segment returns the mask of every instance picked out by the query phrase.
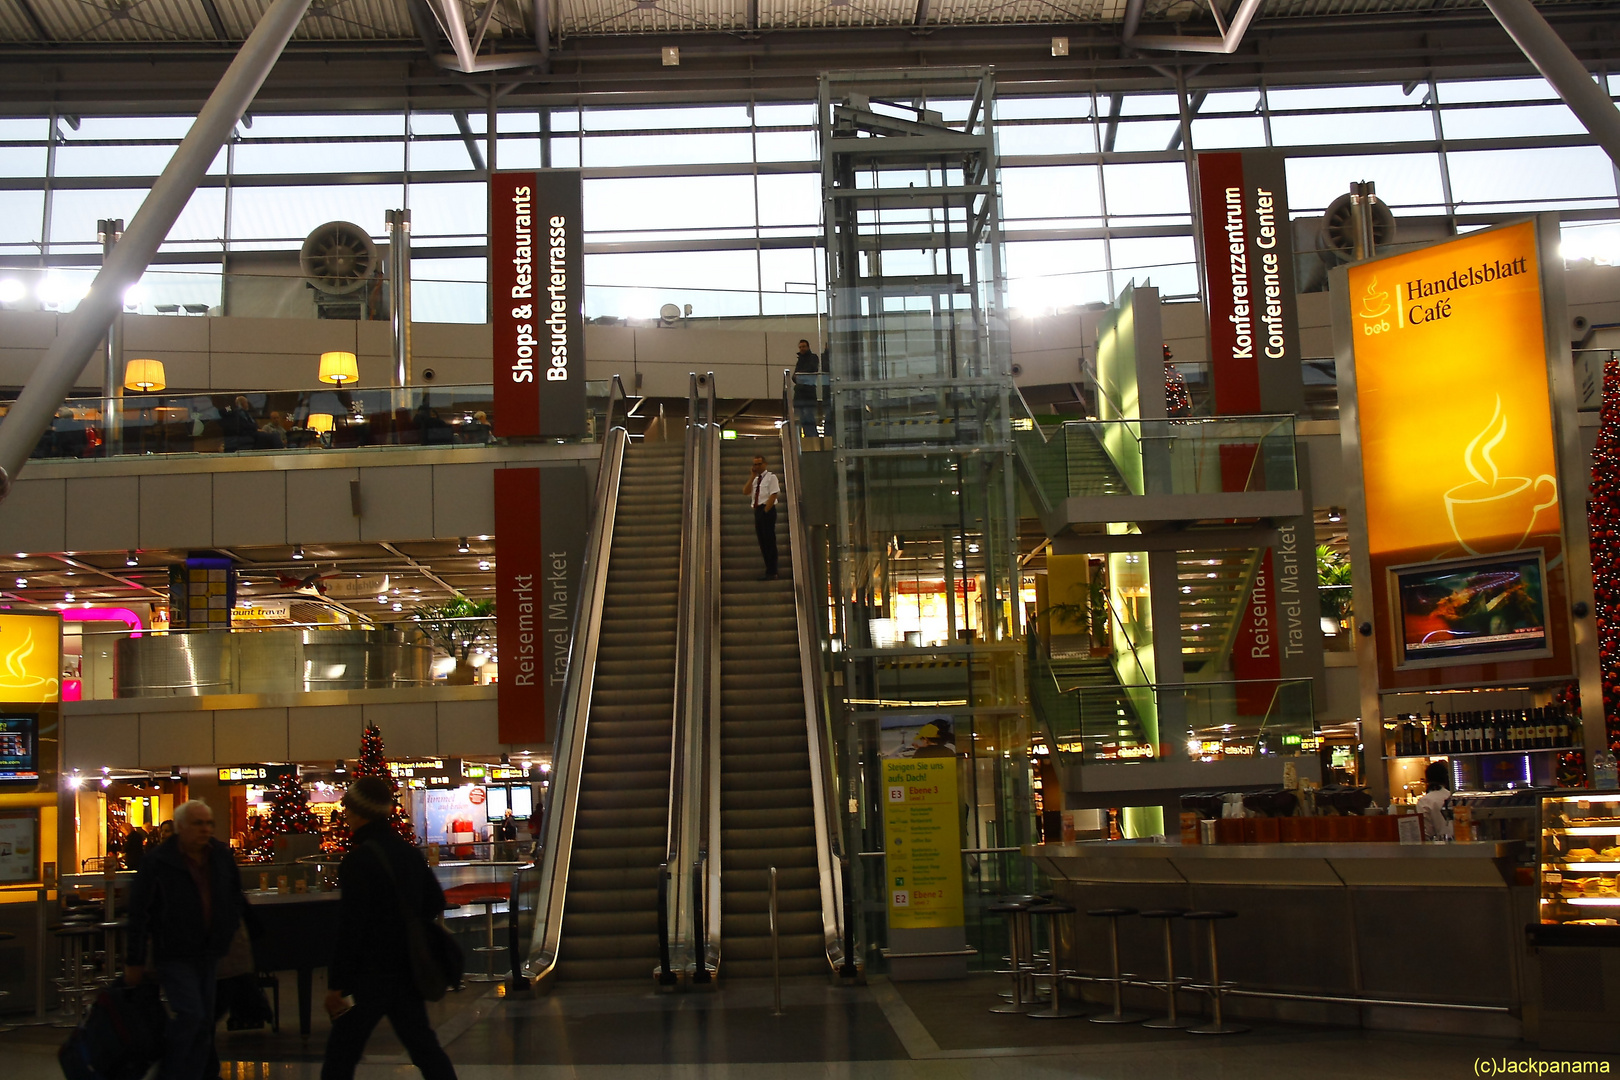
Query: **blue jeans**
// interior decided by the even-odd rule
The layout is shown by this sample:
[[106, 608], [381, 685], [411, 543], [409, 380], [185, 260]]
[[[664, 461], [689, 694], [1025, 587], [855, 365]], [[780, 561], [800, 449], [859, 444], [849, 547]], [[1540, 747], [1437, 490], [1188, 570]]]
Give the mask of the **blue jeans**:
[[802, 437], [815, 437], [819, 434], [817, 424], [818, 402], [812, 399], [809, 400], [796, 400], [794, 404]]
[[216, 960], [169, 960], [156, 964], [156, 974], [172, 1015], [167, 1029], [165, 1050], [159, 1073], [160, 1080], [203, 1080], [213, 1045], [215, 1021]]

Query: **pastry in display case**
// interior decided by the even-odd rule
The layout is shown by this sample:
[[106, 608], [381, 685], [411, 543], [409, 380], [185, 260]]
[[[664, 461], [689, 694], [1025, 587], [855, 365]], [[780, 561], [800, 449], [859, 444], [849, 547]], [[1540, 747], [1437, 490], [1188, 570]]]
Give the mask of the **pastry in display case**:
[[1620, 792], [1584, 791], [1543, 797], [1539, 855], [1539, 920], [1543, 927], [1611, 927], [1620, 935]]

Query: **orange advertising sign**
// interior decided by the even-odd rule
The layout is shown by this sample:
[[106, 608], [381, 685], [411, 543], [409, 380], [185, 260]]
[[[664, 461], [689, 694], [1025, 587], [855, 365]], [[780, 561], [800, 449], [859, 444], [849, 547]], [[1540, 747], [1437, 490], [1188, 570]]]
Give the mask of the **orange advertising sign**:
[[[1468, 235], [1456, 240], [1354, 266], [1348, 270], [1349, 325], [1353, 338], [1356, 399], [1368, 542], [1381, 638], [1401, 636], [1390, 619], [1389, 569], [1401, 565], [1539, 557], [1546, 570], [1546, 600], [1563, 591], [1560, 495], [1545, 340], [1541, 274], [1536, 226], [1529, 222]], [[1386, 686], [1398, 658], [1386, 642], [1378, 650]]]
[[1406, 552], [1432, 558], [1451, 547], [1459, 557], [1520, 550], [1537, 534], [1557, 534], [1559, 521], [1554, 438], [1546, 368], [1541, 293], [1534, 224], [1525, 223], [1351, 268], [1349, 276], [1369, 543], [1372, 553]]
[[60, 698], [60, 620], [54, 615], [0, 614], [0, 703], [55, 703]]

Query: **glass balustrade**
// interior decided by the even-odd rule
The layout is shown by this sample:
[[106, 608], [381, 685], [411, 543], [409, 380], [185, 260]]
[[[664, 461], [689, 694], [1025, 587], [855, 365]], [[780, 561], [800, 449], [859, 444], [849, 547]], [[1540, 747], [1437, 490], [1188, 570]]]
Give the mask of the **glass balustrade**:
[[1171, 495], [1296, 490], [1298, 485], [1294, 416], [1199, 417], [1171, 420], [1069, 420], [1031, 415], [1021, 402], [1014, 402], [1013, 437], [1025, 476], [1052, 510], [1066, 498], [1119, 495]]
[[[118, 431], [109, 433], [100, 396], [67, 398], [31, 456], [35, 459], [72, 459], [155, 454], [212, 454], [258, 452], [309, 452], [384, 447], [463, 447], [495, 444], [493, 389], [490, 385], [347, 389], [332, 387], [316, 389], [137, 394], [127, 392], [118, 398]], [[576, 441], [593, 441], [602, 423], [610, 382], [604, 380], [587, 382], [588, 433]], [[0, 401], [0, 416], [4, 416], [12, 401]]]
[[1172, 683], [1099, 683], [1094, 673], [1082, 676], [1065, 672], [1034, 648], [1030, 650], [1030, 696], [1035, 718], [1049, 753], [1087, 764], [1180, 759], [1206, 762], [1253, 756], [1295, 756], [1315, 751], [1317, 734], [1311, 679], [1243, 680]]

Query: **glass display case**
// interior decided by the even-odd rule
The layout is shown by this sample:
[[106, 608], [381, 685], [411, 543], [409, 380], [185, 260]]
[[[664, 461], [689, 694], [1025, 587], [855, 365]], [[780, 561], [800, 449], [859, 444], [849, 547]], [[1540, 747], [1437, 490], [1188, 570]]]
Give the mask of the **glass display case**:
[[1581, 791], [1543, 797], [1538, 879], [1540, 922], [1544, 926], [1620, 926], [1620, 791]]

